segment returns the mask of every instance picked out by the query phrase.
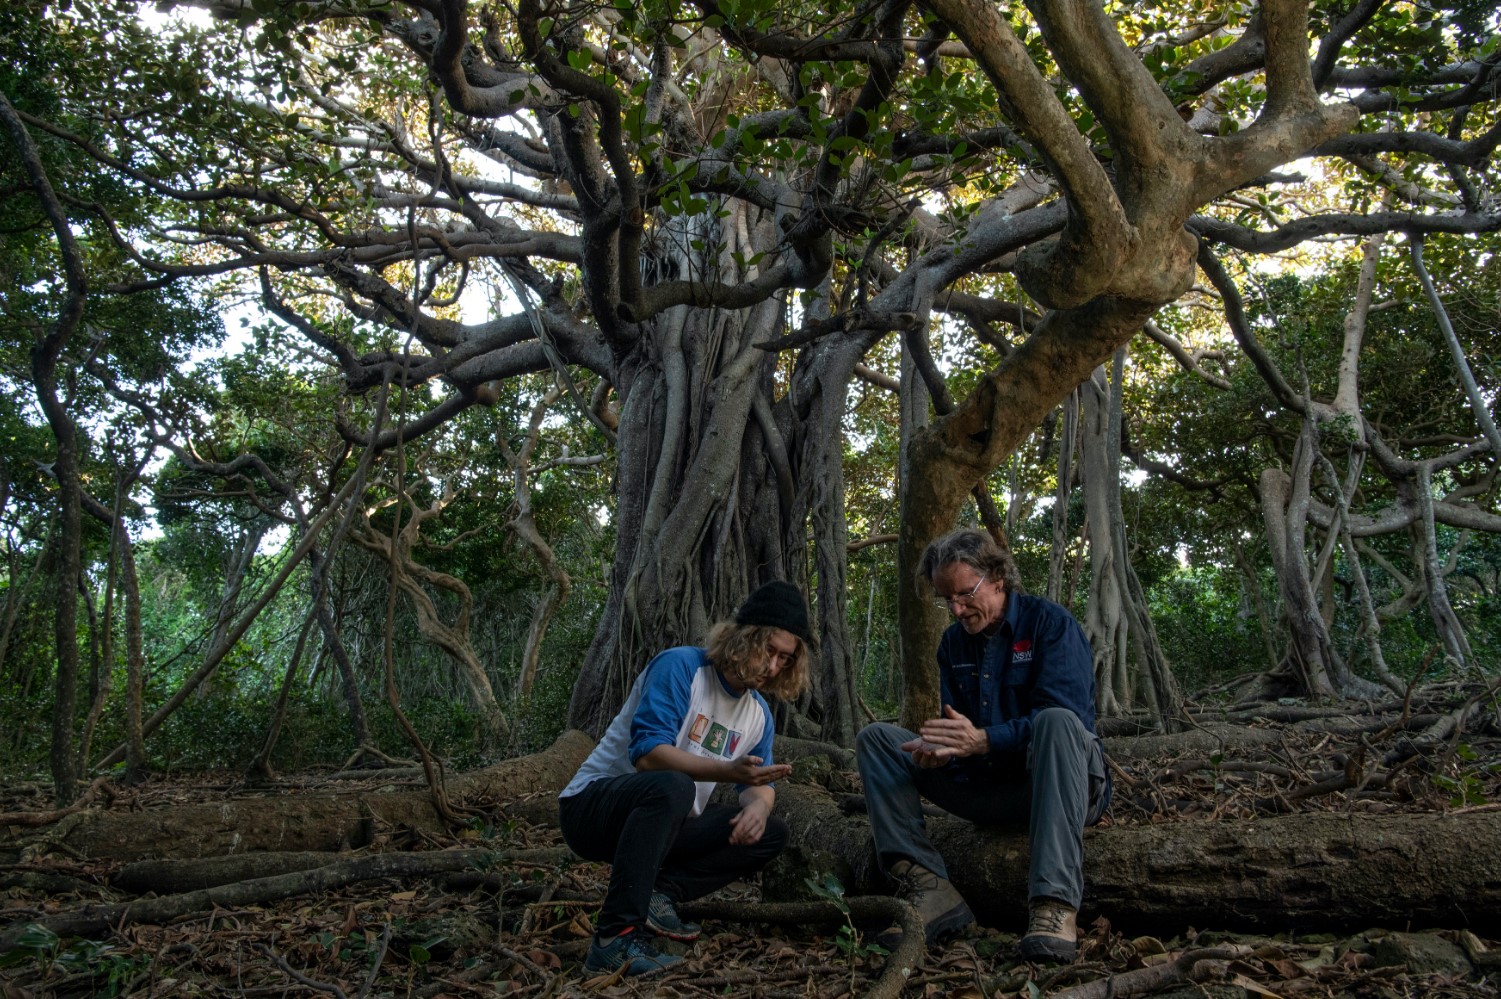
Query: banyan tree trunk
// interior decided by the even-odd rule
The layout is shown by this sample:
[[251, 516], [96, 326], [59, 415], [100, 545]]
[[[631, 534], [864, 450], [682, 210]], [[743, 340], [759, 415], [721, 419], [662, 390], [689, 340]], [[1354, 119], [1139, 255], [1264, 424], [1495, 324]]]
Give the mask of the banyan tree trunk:
[[750, 345], [780, 333], [781, 311], [770, 304], [753, 310], [750, 316], [676, 308], [659, 317], [612, 377], [622, 410], [617, 446], [616, 512], [617, 542], [607, 602], [569, 707], [569, 724], [596, 733], [603, 730], [650, 656], [668, 646], [701, 643], [711, 623], [728, 615], [754, 586], [770, 578], [789, 578], [779, 504], [768, 454], [769, 444], [754, 418], [755, 396], [772, 391], [774, 358]]
[[1305, 550], [1309, 495], [1309, 483], [1317, 432], [1308, 420], [1296, 446], [1292, 474], [1273, 468], [1263, 470], [1260, 480], [1261, 506], [1283, 609], [1290, 636], [1290, 647], [1277, 673], [1268, 675], [1269, 680], [1287, 687], [1279, 692], [1318, 697], [1333, 696], [1335, 692], [1330, 675], [1335, 651], [1317, 603]]
[[[570, 704], [568, 724], [596, 734], [604, 729], [649, 658], [666, 646], [702, 643], [711, 624], [727, 617], [754, 587], [772, 579], [785, 579], [809, 593], [815, 636], [814, 689], [797, 708], [803, 733], [844, 740], [853, 735], [853, 685], [844, 593], [845, 547], [840, 425], [846, 384], [862, 349], [855, 338], [834, 338], [803, 349], [797, 370], [787, 376], [777, 351], [762, 348], [788, 332], [785, 304], [774, 299], [744, 310], [672, 307], [639, 327], [639, 337], [617, 354], [610, 379], [620, 404], [615, 513], [617, 540], [607, 599]], [[681, 225], [721, 225], [712, 240], [695, 231], [682, 233], [671, 265], [678, 272], [748, 281], [756, 272], [751, 260], [779, 243], [774, 219], [740, 205], [732, 219], [685, 221]], [[719, 247], [713, 260], [685, 250], [694, 243]]]
[[1091, 591], [1085, 626], [1094, 649], [1099, 708], [1103, 715], [1119, 715], [1134, 707], [1137, 694], [1143, 695], [1153, 716], [1166, 727], [1175, 727], [1182, 712], [1182, 698], [1153, 626], [1143, 588], [1130, 562], [1120, 491], [1121, 424], [1123, 351], [1118, 351], [1112, 380], [1105, 384], [1103, 367], [1078, 389], [1083, 397], [1081, 437], [1085, 468], [1085, 495], [1092, 566]]

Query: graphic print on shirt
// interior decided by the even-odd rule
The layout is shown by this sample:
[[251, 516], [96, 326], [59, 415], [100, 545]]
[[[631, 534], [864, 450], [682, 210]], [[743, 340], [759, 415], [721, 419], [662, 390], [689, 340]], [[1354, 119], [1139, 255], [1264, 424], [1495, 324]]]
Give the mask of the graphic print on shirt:
[[[661, 652], [636, 679], [624, 703], [591, 754], [559, 796], [576, 795], [595, 780], [634, 775], [637, 759], [658, 745], [668, 745], [697, 756], [733, 760], [752, 753], [770, 764], [773, 756], [772, 716], [764, 699], [757, 691], [737, 691], [728, 685], [700, 647], [682, 646]], [[690, 815], [700, 815], [715, 787], [715, 781], [695, 781], [695, 802]]]
[[1012, 663], [1024, 663], [1029, 662], [1033, 659], [1032, 642], [1030, 639], [1022, 639], [1014, 644], [1012, 652]]
[[742, 733], [734, 731], [719, 723], [714, 723], [710, 728], [707, 736], [702, 744], [705, 751], [719, 756], [728, 756], [732, 754], [742, 738]]

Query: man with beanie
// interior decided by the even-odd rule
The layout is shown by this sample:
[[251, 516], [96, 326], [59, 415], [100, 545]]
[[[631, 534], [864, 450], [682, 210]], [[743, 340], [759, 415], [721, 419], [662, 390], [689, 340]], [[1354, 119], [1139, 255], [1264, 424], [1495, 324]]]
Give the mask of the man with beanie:
[[[917, 574], [956, 620], [942, 635], [937, 655], [941, 684], [941, 716], [924, 722], [916, 733], [884, 722], [867, 726], [857, 737], [857, 758], [878, 859], [923, 917], [929, 946], [975, 921], [967, 904], [947, 878], [945, 862], [927, 838], [920, 798], [926, 798], [956, 816], [981, 824], [1027, 823], [1030, 850], [1029, 923], [1018, 949], [1027, 960], [1071, 961], [1077, 950], [1077, 914], [1083, 895], [1083, 828], [1100, 820], [1109, 801], [1110, 787], [1102, 746], [1095, 730], [1093, 658], [1087, 638], [1070, 612], [1055, 603], [1020, 592], [1020, 578], [1011, 556], [983, 532], [961, 528], [931, 543], [921, 558]], [[894, 944], [901, 930], [895, 929], [881, 936]]]
[[[611, 877], [584, 967], [590, 971], [641, 975], [661, 970], [683, 960], [654, 947], [655, 935], [685, 942], [698, 938], [699, 927], [678, 917], [677, 904], [695, 899], [759, 870], [782, 850], [788, 839], [787, 823], [771, 814], [774, 802], [773, 781], [791, 770], [772, 761], [773, 721], [764, 693], [791, 700], [801, 694], [808, 681], [809, 616], [801, 593], [789, 583], [774, 580], [753, 591], [733, 617], [710, 630], [707, 647], [679, 646], [656, 655], [635, 682], [625, 702], [588, 759], [560, 795], [560, 818], [565, 841], [579, 857], [612, 863]], [[708, 802], [717, 782], [735, 783], [740, 807]]]

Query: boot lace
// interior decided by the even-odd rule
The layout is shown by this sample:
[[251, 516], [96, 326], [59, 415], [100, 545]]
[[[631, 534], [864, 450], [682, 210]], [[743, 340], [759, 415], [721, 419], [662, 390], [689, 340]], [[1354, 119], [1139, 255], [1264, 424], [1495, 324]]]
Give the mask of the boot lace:
[[1062, 906], [1051, 904], [1042, 904], [1033, 908], [1030, 914], [1029, 932], [1057, 936], [1065, 935], [1067, 918], [1071, 911]]
[[895, 876], [897, 883], [897, 896], [919, 907], [928, 894], [938, 888], [938, 879], [936, 874], [914, 866], [903, 873]]

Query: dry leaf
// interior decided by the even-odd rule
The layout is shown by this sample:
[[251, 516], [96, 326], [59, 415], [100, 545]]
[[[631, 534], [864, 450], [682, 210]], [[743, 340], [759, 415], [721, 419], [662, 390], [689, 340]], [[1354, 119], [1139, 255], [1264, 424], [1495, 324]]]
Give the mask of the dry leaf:
[[1278, 993], [1274, 992], [1244, 975], [1236, 974], [1230, 980], [1231, 986], [1237, 986], [1257, 995], [1267, 997], [1271, 999], [1281, 999]]
[[1307, 974], [1306, 970], [1295, 961], [1287, 958], [1264, 958], [1265, 963], [1285, 979], [1293, 979], [1303, 977]]
[[1160, 939], [1152, 936], [1141, 936], [1132, 940], [1130, 944], [1137, 954], [1144, 956], [1151, 955], [1159, 955], [1167, 953], [1167, 949]]
[[1457, 935], [1457, 941], [1464, 950], [1469, 958], [1474, 961], [1478, 955], [1487, 953], [1489, 949], [1474, 933], [1466, 929], [1461, 929]]

